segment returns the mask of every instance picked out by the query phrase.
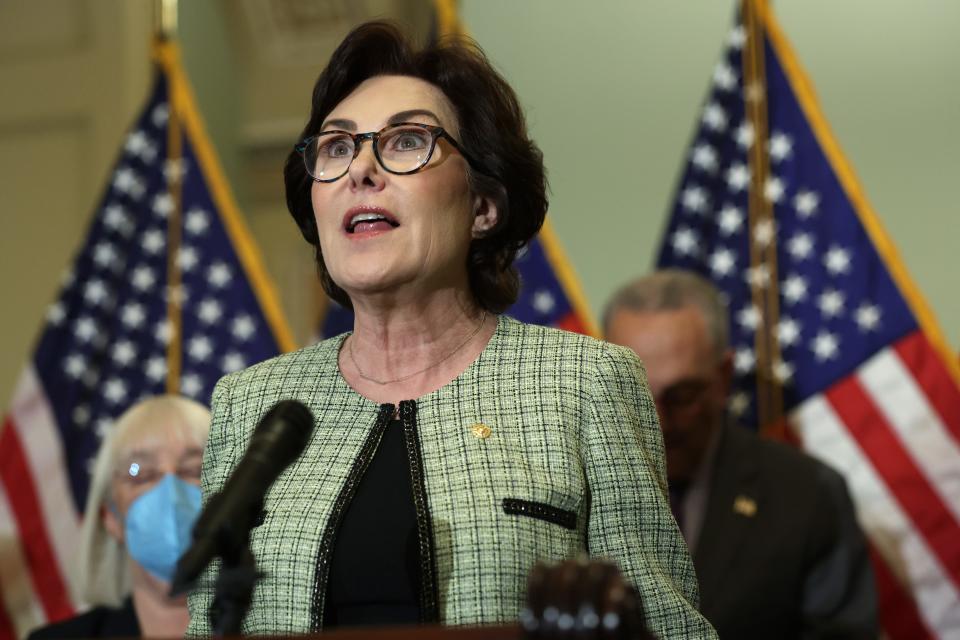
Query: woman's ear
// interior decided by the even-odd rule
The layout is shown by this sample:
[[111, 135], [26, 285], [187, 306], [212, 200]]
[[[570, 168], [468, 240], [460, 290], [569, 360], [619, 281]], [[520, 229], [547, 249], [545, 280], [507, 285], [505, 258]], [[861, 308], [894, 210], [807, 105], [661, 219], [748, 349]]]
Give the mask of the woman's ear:
[[476, 196], [474, 202], [474, 218], [472, 230], [472, 236], [474, 239], [483, 237], [492, 229], [496, 226], [499, 221], [499, 212], [496, 204], [493, 199], [488, 197]]
[[124, 543], [124, 528], [122, 518], [115, 511], [115, 507], [111, 505], [103, 504], [100, 510], [100, 517], [104, 527], [108, 534], [120, 543]]

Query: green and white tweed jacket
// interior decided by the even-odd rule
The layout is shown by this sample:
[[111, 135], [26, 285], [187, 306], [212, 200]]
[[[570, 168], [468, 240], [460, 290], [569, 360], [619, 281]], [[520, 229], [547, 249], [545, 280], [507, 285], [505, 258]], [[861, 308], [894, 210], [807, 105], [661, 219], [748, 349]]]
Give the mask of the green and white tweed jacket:
[[[697, 610], [698, 590], [692, 562], [668, 506], [662, 438], [641, 362], [629, 350], [577, 334], [524, 324], [501, 315], [495, 333], [478, 359], [445, 387], [401, 405], [420, 539], [423, 619], [452, 625], [515, 622], [524, 601], [527, 574], [536, 561], [556, 561], [585, 553], [614, 560], [640, 592], [649, 629], [663, 638], [714, 638], [714, 631]], [[243, 627], [244, 634], [278, 635], [316, 631], [321, 627], [330, 553], [340, 519], [393, 411], [393, 405], [379, 406], [353, 391], [339, 373], [337, 359], [344, 335], [225, 376], [214, 389], [212, 426], [204, 458], [202, 486], [205, 500], [220, 489], [239, 460], [260, 417], [280, 399], [299, 399], [315, 413], [315, 430], [305, 453], [279, 477], [266, 498], [263, 522], [252, 531], [251, 546], [262, 573]], [[189, 598], [191, 621], [187, 636], [208, 635], [214, 563]]]

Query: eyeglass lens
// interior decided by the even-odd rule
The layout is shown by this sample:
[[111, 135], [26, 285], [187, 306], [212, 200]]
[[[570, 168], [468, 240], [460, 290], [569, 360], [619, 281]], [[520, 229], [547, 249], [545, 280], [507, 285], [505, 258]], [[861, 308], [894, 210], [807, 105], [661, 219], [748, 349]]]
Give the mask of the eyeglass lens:
[[116, 468], [116, 472], [120, 480], [133, 486], [141, 486], [154, 484], [162, 478], [167, 472], [173, 472], [183, 480], [199, 484], [202, 464], [202, 448], [189, 448], [176, 460], [168, 460], [149, 450], [139, 451], [120, 460]]
[[[120, 477], [129, 484], [136, 486], [153, 484], [159, 481], [168, 471], [148, 464], [142, 465], [133, 461]], [[182, 480], [198, 484], [201, 476], [201, 464], [199, 460], [195, 462], [183, 463], [178, 466], [175, 472]]]
[[[395, 173], [409, 173], [423, 166], [429, 161], [434, 145], [434, 137], [431, 131], [423, 127], [411, 125], [401, 125], [381, 131], [374, 139], [376, 146], [376, 155], [384, 168]], [[304, 151], [305, 162], [309, 173], [314, 177], [321, 180], [333, 180], [345, 174], [353, 160], [356, 151], [354, 137], [348, 133], [331, 132], [321, 134], [308, 143]]]

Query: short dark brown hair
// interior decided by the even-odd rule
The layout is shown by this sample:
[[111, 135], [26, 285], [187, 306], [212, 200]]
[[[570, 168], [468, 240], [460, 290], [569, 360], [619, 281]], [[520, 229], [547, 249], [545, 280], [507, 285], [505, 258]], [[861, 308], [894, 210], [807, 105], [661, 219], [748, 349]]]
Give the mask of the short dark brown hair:
[[[520, 282], [513, 263], [518, 251], [534, 237], [543, 224], [548, 204], [546, 175], [540, 150], [527, 134], [525, 118], [514, 91], [492, 65], [476, 43], [464, 37], [443, 39], [417, 51], [397, 27], [388, 22], [368, 22], [354, 29], [337, 48], [314, 86], [310, 118], [302, 133], [301, 140], [318, 133], [328, 114], [362, 82], [378, 75], [400, 75], [418, 78], [438, 87], [453, 106], [459, 125], [459, 141], [470, 155], [469, 184], [473, 193], [494, 200], [500, 217], [496, 225], [471, 244], [467, 264], [470, 288], [480, 307], [499, 314], [517, 300]], [[351, 306], [348, 295], [331, 278], [322, 256], [311, 200], [312, 181], [297, 150], [289, 153], [284, 169], [287, 205], [304, 238], [314, 247], [320, 281], [329, 296], [344, 306]]]

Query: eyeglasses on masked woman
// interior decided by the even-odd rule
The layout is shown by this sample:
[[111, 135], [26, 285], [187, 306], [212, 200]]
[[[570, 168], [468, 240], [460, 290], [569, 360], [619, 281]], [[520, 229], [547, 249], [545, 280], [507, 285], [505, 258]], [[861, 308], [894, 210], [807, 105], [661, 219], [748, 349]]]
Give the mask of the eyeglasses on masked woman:
[[314, 181], [324, 183], [334, 182], [346, 174], [354, 159], [358, 156], [363, 141], [371, 139], [375, 156], [381, 167], [392, 174], [403, 175], [415, 173], [424, 167], [431, 158], [439, 138], [445, 138], [467, 161], [472, 167], [476, 165], [457, 141], [440, 126], [403, 122], [389, 125], [376, 132], [358, 133], [354, 134], [340, 130], [326, 131], [310, 137], [295, 145], [295, 149], [303, 157], [306, 170]]

